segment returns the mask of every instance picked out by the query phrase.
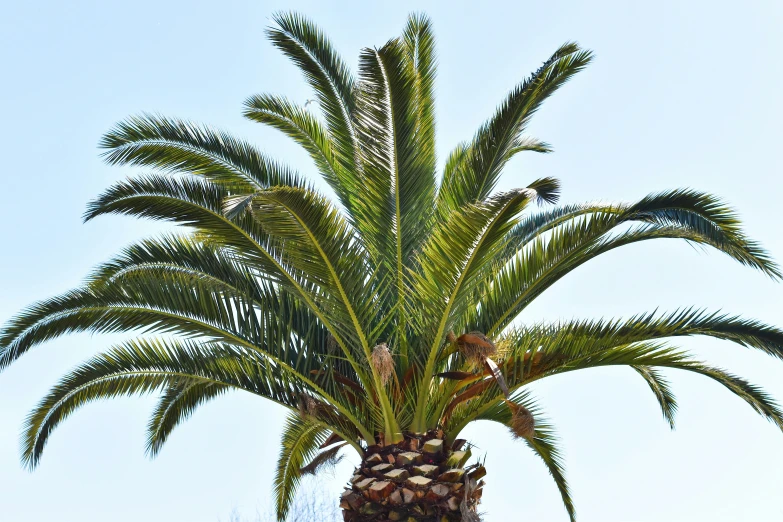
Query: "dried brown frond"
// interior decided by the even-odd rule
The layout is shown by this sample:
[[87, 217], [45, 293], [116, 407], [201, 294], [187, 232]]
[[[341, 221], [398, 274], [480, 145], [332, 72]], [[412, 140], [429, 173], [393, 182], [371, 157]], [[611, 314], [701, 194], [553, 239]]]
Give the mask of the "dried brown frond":
[[384, 342], [374, 347], [371, 356], [371, 362], [373, 367], [380, 377], [384, 386], [387, 383], [394, 371], [394, 361], [388, 347]]
[[343, 437], [335, 433], [332, 433], [327, 439], [324, 443], [322, 443], [319, 449], [324, 449], [330, 446], [339, 442], [343, 442], [344, 441]]
[[481, 518], [479, 516], [469, 505], [464, 499], [460, 504], [461, 522], [481, 522]]
[[319, 453], [306, 465], [299, 470], [303, 474], [315, 475], [319, 471], [326, 469], [332, 469], [341, 462], [345, 455], [338, 455], [339, 451], [348, 443], [344, 443]]
[[481, 519], [476, 512], [477, 501], [476, 496], [479, 487], [476, 481], [470, 478], [469, 474], [466, 474], [464, 479], [463, 498], [459, 505], [462, 522], [481, 522]]
[[471, 332], [462, 335], [456, 340], [461, 354], [467, 359], [477, 363], [481, 363], [488, 357], [494, 355], [497, 351], [496, 345], [481, 332]]
[[509, 422], [509, 427], [512, 433], [515, 437], [529, 439], [535, 437], [535, 419], [531, 412], [523, 406], [514, 403], [510, 401], [506, 401], [509, 408], [511, 410], [512, 416]]

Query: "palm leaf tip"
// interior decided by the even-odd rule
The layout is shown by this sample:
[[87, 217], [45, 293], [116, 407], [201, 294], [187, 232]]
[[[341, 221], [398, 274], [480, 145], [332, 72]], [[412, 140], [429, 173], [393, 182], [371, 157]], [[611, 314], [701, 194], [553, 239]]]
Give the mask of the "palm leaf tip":
[[565, 475], [565, 471], [563, 462], [563, 458], [557, 445], [558, 440], [548, 434], [544, 435], [540, 433], [534, 438], [530, 439], [525, 439], [526, 444], [539, 456], [547, 467], [560, 492], [562, 501], [571, 522], [576, 522], [576, 512], [569, 485]]
[[556, 203], [559, 199], [561, 191], [561, 186], [560, 181], [554, 178], [548, 177], [536, 181], [529, 185], [526, 190], [531, 198], [536, 200], [540, 204], [546, 203], [551, 204]]
[[673, 431], [675, 427], [675, 419], [678, 406], [676, 400], [669, 383], [656, 369], [645, 366], [633, 366], [632, 368], [643, 377], [654, 394], [659, 404], [663, 416]]
[[319, 104], [330, 121], [330, 127], [336, 134], [351, 133], [349, 117], [352, 111], [354, 99], [352, 91], [354, 82], [351, 72], [335, 51], [324, 33], [306, 17], [297, 12], [277, 12], [272, 17], [273, 24], [266, 29], [266, 34], [273, 44], [277, 47], [300, 68], [308, 82], [315, 91]]
[[703, 238], [704, 242], [722, 250], [744, 265], [753, 267], [763, 272], [774, 280], [783, 280], [780, 267], [757, 241], [748, 238], [742, 230], [741, 221], [736, 211], [719, 198], [710, 194], [687, 188], [683, 188], [651, 194], [626, 209], [626, 214], [638, 220], [663, 226], [686, 227]]
[[210, 400], [224, 394], [229, 390], [228, 386], [209, 381], [200, 382], [189, 379], [184, 379], [180, 382], [175, 382], [164, 391], [148, 423], [146, 446], [145, 450], [148, 457], [153, 458], [157, 457], [174, 428], [189, 418], [198, 407]]

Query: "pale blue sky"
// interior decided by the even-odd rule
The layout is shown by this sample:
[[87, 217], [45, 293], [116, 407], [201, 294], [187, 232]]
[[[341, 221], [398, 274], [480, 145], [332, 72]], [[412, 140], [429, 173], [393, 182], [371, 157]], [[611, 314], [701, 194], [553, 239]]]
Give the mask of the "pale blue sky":
[[[154, 233], [159, 227], [119, 217], [80, 223], [87, 201], [131, 171], [103, 166], [96, 145], [102, 133], [121, 118], [144, 110], [193, 119], [229, 129], [314, 176], [307, 158], [281, 135], [240, 118], [241, 102], [250, 94], [269, 90], [302, 102], [311, 96], [297, 71], [263, 39], [272, 12], [291, 7], [317, 20], [352, 65], [361, 46], [379, 45], [400, 30], [410, 10], [424, 10], [433, 17], [439, 42], [438, 129], [440, 158], [458, 141], [469, 138], [509, 89], [566, 40], [575, 40], [597, 52], [594, 64], [548, 102], [532, 122], [532, 133], [554, 145], [555, 155], [522, 157], [510, 163], [501, 187], [520, 186], [539, 176], [555, 176], [563, 181], [563, 201], [632, 200], [654, 191], [688, 186], [716, 193], [740, 210], [749, 232], [782, 261], [780, 123], [783, 119], [783, 4], [777, 1], [539, 2], [369, 2], [149, 1], [78, 1], [6, 3], [0, 12], [0, 107], [4, 124], [0, 129], [0, 224], [0, 322], [31, 302], [76, 286], [92, 267], [134, 240]], [[112, 338], [78, 335], [51, 341], [0, 374], [0, 515], [2, 522], [101, 522], [106, 521], [215, 522], [236, 507], [248, 514], [268, 504], [283, 412], [251, 396], [233, 395], [209, 404], [177, 431], [156, 461], [144, 458], [144, 429], [153, 399], [126, 399], [87, 406], [56, 431], [36, 473], [20, 467], [17, 438], [24, 416], [62, 373], [111, 343]], [[646, 385], [630, 370], [606, 369], [562, 376], [542, 382], [534, 389], [560, 430], [580, 521], [782, 521], [783, 435], [718, 385], [698, 377], [668, 372], [681, 402], [677, 430], [669, 432]], [[619, 250], [575, 271], [529, 309], [522, 320], [614, 316], [690, 304], [739, 313], [783, 326], [780, 298], [783, 287], [714, 253], [701, 253], [679, 243], [663, 242]], [[567, 521], [547, 470], [498, 426], [476, 425], [469, 434], [486, 454], [490, 474], [483, 507], [488, 520]], [[783, 363], [718, 341], [686, 340], [680, 344], [760, 384], [783, 400]], [[336, 491], [350, 470], [347, 464], [325, 481]]]

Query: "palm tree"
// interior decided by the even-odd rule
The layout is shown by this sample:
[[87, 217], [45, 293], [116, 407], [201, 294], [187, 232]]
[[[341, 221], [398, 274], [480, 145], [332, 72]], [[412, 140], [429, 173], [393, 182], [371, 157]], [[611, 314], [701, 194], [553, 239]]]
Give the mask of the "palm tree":
[[591, 61], [591, 53], [567, 42], [511, 92], [473, 138], [452, 150], [439, 177], [436, 166], [433, 98], [436, 64], [431, 22], [422, 15], [411, 15], [401, 37], [362, 51], [356, 80], [319, 29], [298, 14], [279, 14], [267, 35], [303, 72], [316, 97], [304, 107], [276, 95], [257, 95], [246, 100], [244, 116], [279, 129], [305, 148], [339, 201], [330, 201], [293, 170], [259, 152], [253, 145], [202, 125], [151, 115], [129, 118], [105, 135], [101, 143], [109, 164], [147, 166], [153, 172], [117, 183], [88, 205], [86, 221], [107, 214], [125, 214], [182, 224], [184, 230], [137, 243], [95, 270], [82, 287], [30, 306], [6, 324], [0, 336], [0, 368], [6, 367], [37, 344], [70, 332], [134, 332], [140, 334], [85, 362], [62, 379], [29, 415], [23, 431], [22, 460], [33, 469], [55, 427], [79, 407], [96, 399], [158, 392], [161, 396], [148, 425], [147, 453], [156, 456], [172, 431], [199, 406], [234, 389], [247, 391], [289, 408], [275, 482], [277, 515], [284, 520], [301, 477], [335, 461], [341, 451], [354, 449], [362, 458], [340, 501], [345, 521], [476, 520], [486, 469], [471, 459], [471, 445], [459, 437], [466, 425], [482, 419], [501, 423], [541, 458], [553, 476], [571, 520], [574, 512], [554, 430], [525, 386], [554, 374], [608, 365], [631, 366], [650, 387], [667, 421], [673, 425], [676, 401], [660, 369], [674, 368], [698, 373], [720, 383], [782, 429], [783, 413], [765, 392], [741, 378], [697, 361], [671, 344], [671, 337], [699, 335], [728, 340], [783, 359], [783, 331], [755, 321], [687, 308], [668, 313], [639, 314], [627, 319], [528, 324], [514, 321], [536, 297], [580, 265], [618, 247], [651, 239], [674, 238], [714, 248], [778, 280], [782, 273], [762, 248], [743, 234], [736, 215], [714, 196], [686, 188], [654, 194], [630, 204], [582, 204], [529, 211], [528, 206], [557, 201], [559, 183], [547, 177], [506, 193], [494, 190], [507, 161], [522, 151], [549, 152], [548, 145], [525, 135], [527, 124], [542, 102]]

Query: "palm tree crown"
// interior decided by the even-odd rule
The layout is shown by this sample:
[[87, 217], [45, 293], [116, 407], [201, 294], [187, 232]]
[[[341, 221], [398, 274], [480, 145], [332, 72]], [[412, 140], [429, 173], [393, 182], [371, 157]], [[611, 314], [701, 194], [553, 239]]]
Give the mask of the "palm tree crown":
[[354, 77], [320, 30], [298, 14], [279, 14], [267, 35], [302, 71], [317, 102], [301, 106], [281, 96], [261, 94], [245, 101], [245, 117], [279, 129], [305, 148], [339, 201], [330, 201], [293, 170], [259, 152], [253, 145], [210, 127], [160, 116], [142, 115], [117, 124], [101, 141], [109, 164], [146, 166], [153, 172], [118, 182], [88, 205], [86, 221], [105, 214], [127, 214], [186, 225], [181, 232], [140, 241], [94, 271], [82, 287], [30, 306], [6, 324], [0, 335], [0, 369], [38, 344], [69, 332], [143, 332], [84, 363], [63, 378], [27, 418], [22, 445], [24, 464], [34, 468], [53, 429], [82, 404], [105, 397], [160, 392], [160, 398], [148, 425], [147, 452], [155, 456], [172, 431], [200, 405], [233, 389], [246, 390], [290, 409], [276, 480], [278, 514], [283, 518], [301, 476], [349, 445], [359, 452], [401, 443], [409, 434], [433, 433], [451, 444], [472, 421], [489, 420], [509, 426], [548, 466], [571, 518], [575, 516], [554, 432], [525, 386], [549, 375], [605, 365], [630, 366], [650, 385], [667, 421], [673, 425], [676, 401], [659, 369], [676, 367], [716, 380], [783, 429], [781, 410], [762, 390], [738, 377], [695, 360], [667, 340], [677, 336], [703, 335], [731, 341], [783, 359], [783, 331], [751, 320], [692, 309], [637, 315], [629, 319], [526, 324], [514, 321], [535, 298], [576, 267], [616, 247], [651, 239], [674, 238], [712, 247], [778, 280], [782, 273], [761, 247], [743, 234], [736, 215], [714, 196], [688, 189], [651, 194], [632, 204], [582, 204], [528, 211], [533, 205], [557, 201], [559, 182], [546, 177], [514, 191], [494, 191], [506, 163], [522, 151], [549, 152], [548, 144], [524, 135], [530, 118], [550, 95], [591, 62], [591, 53], [567, 42], [507, 95], [490, 119], [448, 155], [441, 175], [436, 165], [434, 106], [436, 63], [431, 23], [425, 16], [411, 15], [402, 36], [361, 52], [358, 77]]

